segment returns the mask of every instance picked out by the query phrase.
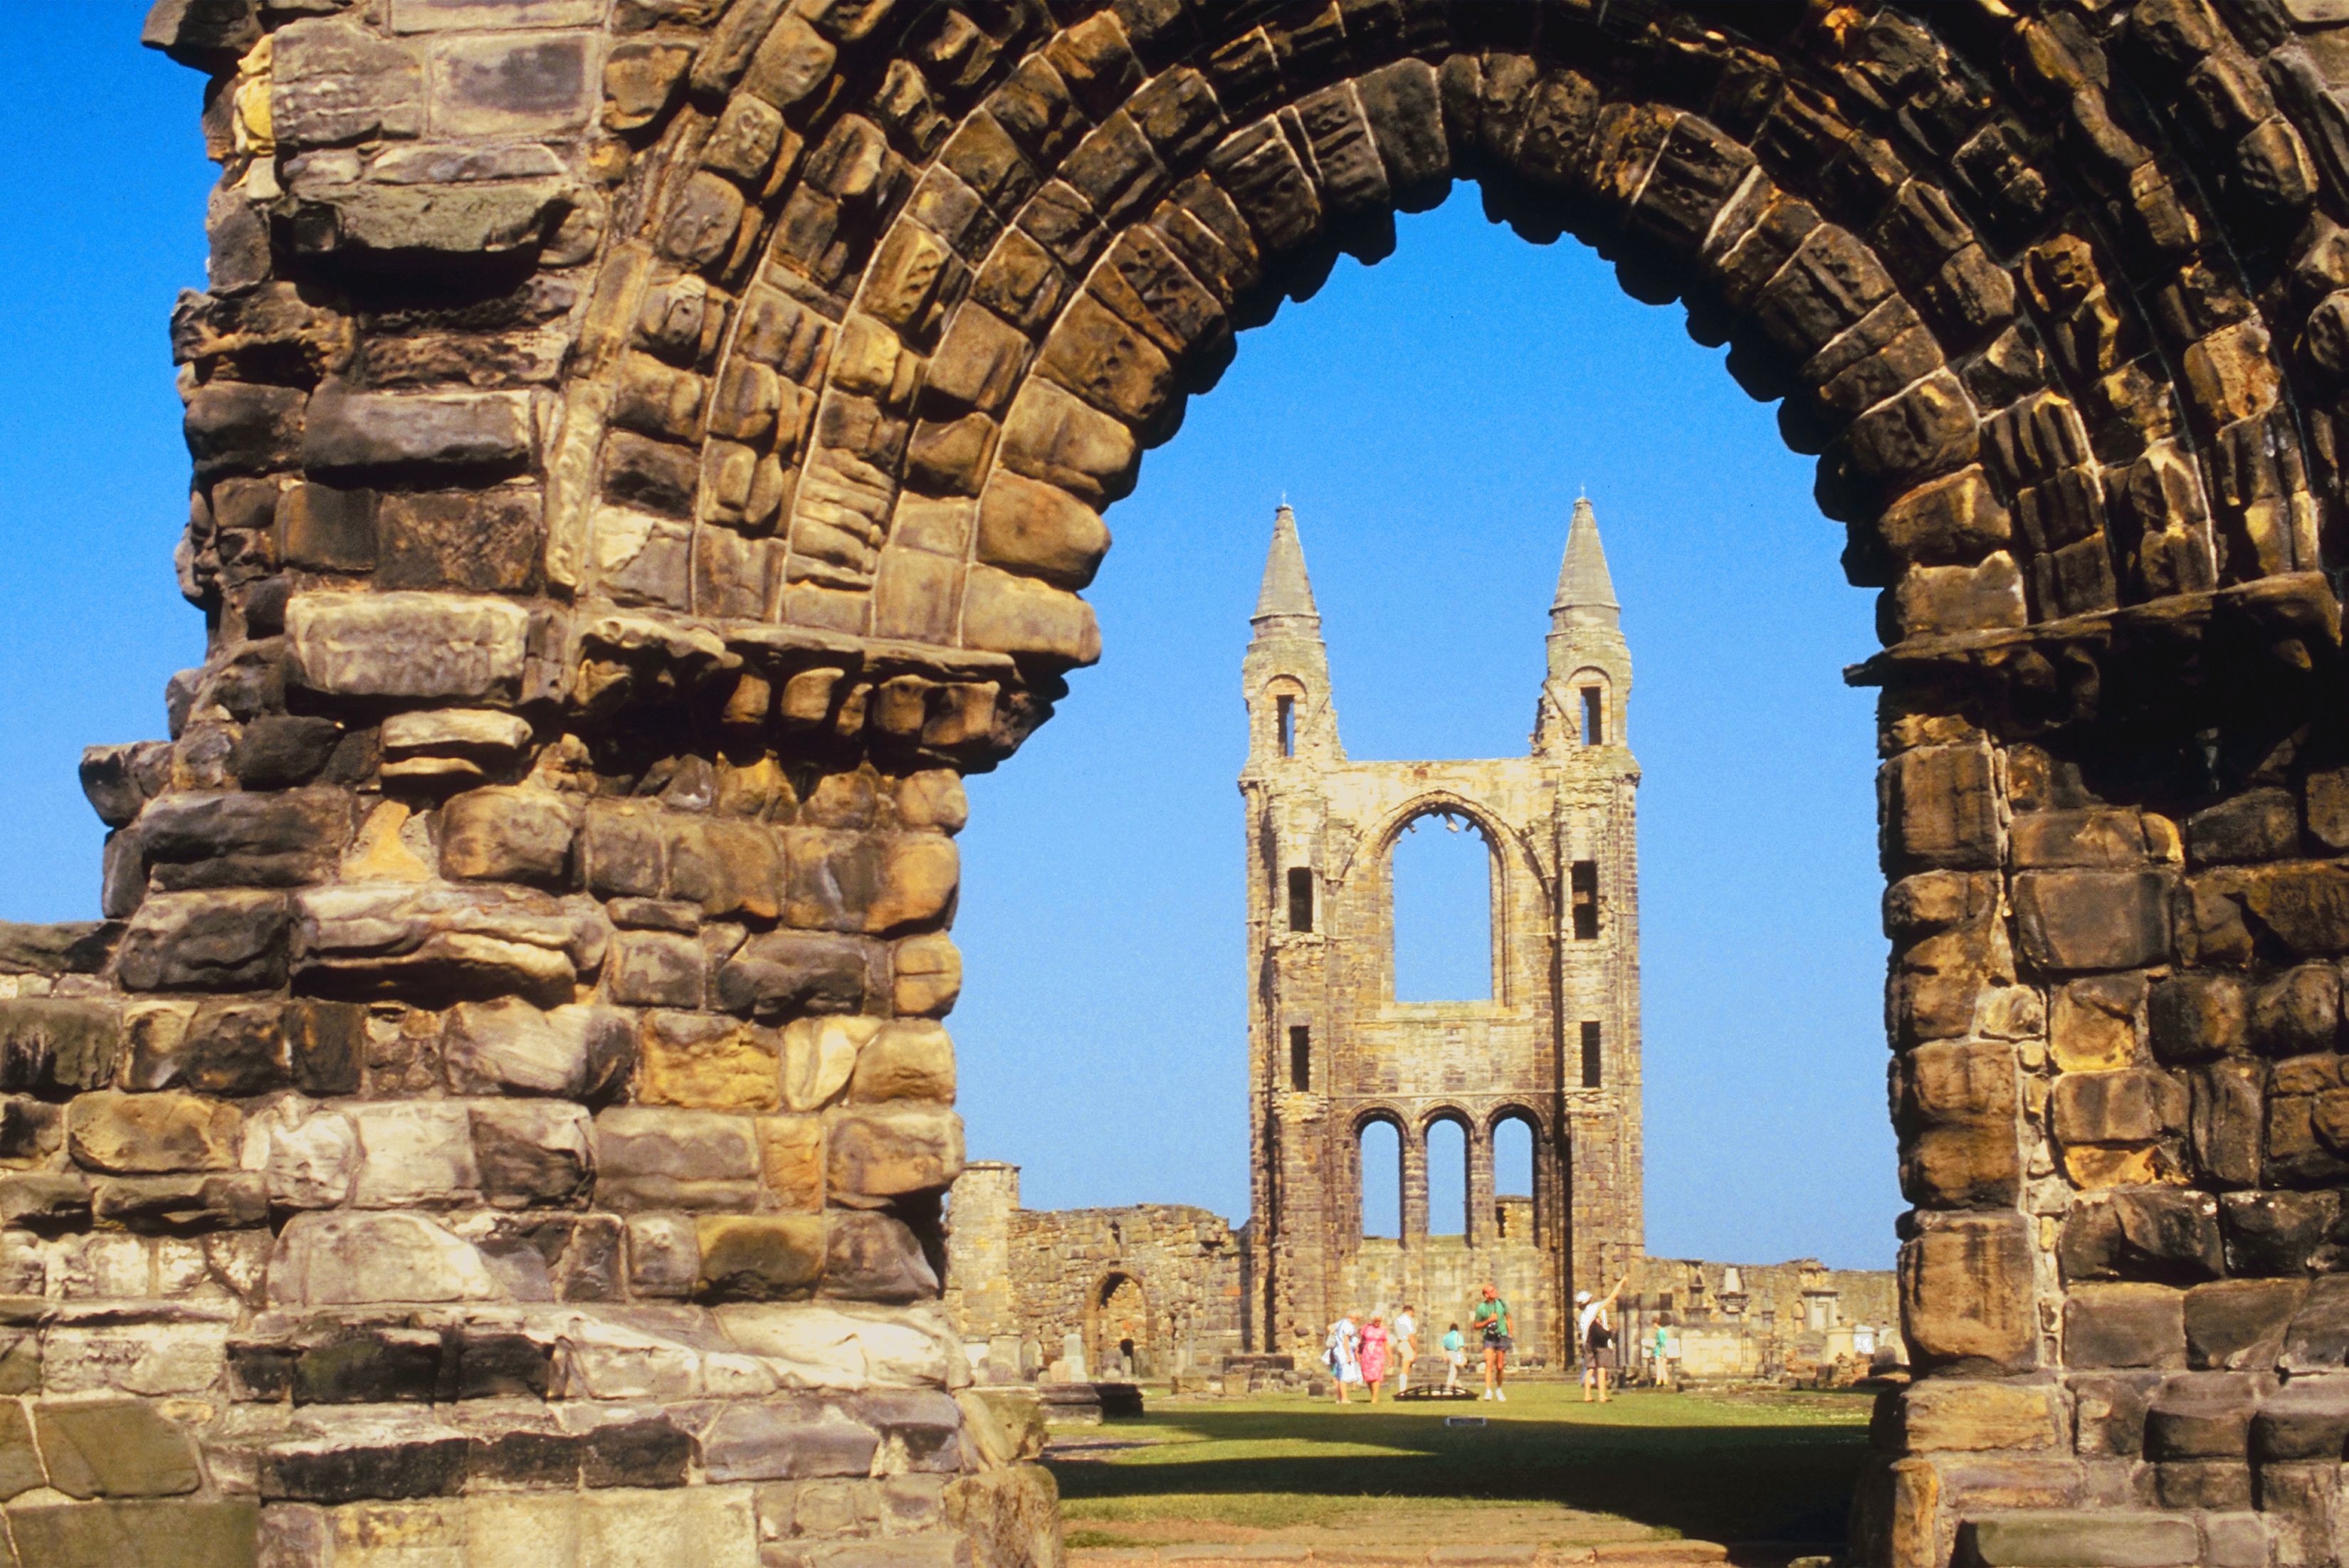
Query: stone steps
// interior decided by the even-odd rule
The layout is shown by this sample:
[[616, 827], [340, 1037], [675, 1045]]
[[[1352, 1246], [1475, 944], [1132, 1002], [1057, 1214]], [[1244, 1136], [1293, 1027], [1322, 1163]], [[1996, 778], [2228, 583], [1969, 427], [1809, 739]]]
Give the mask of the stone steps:
[[2005, 1511], [1970, 1518], [1961, 1524], [1955, 1563], [1959, 1568], [2269, 1568], [2271, 1550], [2267, 1523], [2258, 1513], [2046, 1510]]

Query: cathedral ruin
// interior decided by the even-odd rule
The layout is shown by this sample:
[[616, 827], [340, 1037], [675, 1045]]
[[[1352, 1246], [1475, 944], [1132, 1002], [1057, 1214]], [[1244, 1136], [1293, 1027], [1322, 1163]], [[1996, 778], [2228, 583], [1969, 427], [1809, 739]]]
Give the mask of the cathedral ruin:
[[[1251, 745], [1240, 781], [1247, 841], [1252, 1218], [1244, 1255], [1252, 1342], [1276, 1351], [1315, 1349], [1337, 1315], [1414, 1303], [1465, 1319], [1481, 1284], [1495, 1282], [1516, 1309], [1518, 1343], [1536, 1362], [1569, 1360], [1572, 1292], [1586, 1284], [1602, 1292], [1642, 1253], [1638, 926], [1634, 798], [1640, 774], [1625, 733], [1632, 669], [1592, 508], [1577, 501], [1550, 615], [1547, 663], [1527, 758], [1466, 761], [1359, 761], [1345, 753], [1317, 608], [1291, 510], [1279, 509], [1243, 671]], [[1401, 834], [1431, 816], [1466, 822], [1490, 854], [1490, 999], [1472, 1002], [1397, 1001], [1392, 856]], [[1374, 1121], [1397, 1130], [1402, 1158], [1402, 1237], [1363, 1238], [1361, 1140]], [[1510, 1119], [1529, 1126], [1534, 1154], [1530, 1212], [1508, 1227], [1494, 1188], [1495, 1131]], [[1430, 1213], [1427, 1137], [1443, 1121], [1464, 1130], [1468, 1176], [1464, 1212]]]
[[[1612, 1360], [1666, 1378], [1778, 1378], [1897, 1346], [1889, 1273], [1827, 1270], [1812, 1262], [1758, 1267], [1647, 1258], [1643, 1226], [1635, 760], [1629, 747], [1630, 655], [1592, 503], [1575, 501], [1554, 595], [1527, 756], [1500, 759], [1376, 761], [1350, 758], [1340, 739], [1326, 645], [1293, 510], [1278, 508], [1241, 676], [1249, 747], [1241, 775], [1248, 945], [1250, 1214], [1241, 1226], [1184, 1204], [1031, 1212], [1019, 1206], [1017, 1166], [975, 1161], [953, 1188], [946, 1294], [975, 1373], [989, 1381], [1164, 1377], [1243, 1387], [1269, 1362], [1312, 1373], [1332, 1321], [1417, 1305], [1426, 1324], [1469, 1320], [1481, 1286], [1491, 1282], [1512, 1305], [1517, 1367], [1555, 1372], [1574, 1363], [1572, 1295], [1630, 1280], [1619, 1315], [1627, 1329], [1665, 1328], [1670, 1356], [1654, 1358], [1628, 1341]], [[1433, 819], [1474, 836], [1488, 861], [1489, 989], [1481, 1000], [1398, 1000], [1392, 854], [1403, 832]], [[1368, 1234], [1364, 1134], [1380, 1122], [1397, 1134], [1400, 1235]], [[1446, 1206], [1431, 1191], [1429, 1140], [1448, 1122], [1461, 1137], [1466, 1180]], [[1529, 1191], [1500, 1190], [1495, 1135], [1513, 1120], [1530, 1134]]]

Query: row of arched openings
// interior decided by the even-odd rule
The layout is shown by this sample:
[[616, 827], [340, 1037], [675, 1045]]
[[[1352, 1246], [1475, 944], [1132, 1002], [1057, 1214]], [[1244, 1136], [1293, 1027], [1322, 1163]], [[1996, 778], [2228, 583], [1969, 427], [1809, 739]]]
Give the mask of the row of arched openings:
[[[1470, 1131], [1466, 1122], [1448, 1114], [1432, 1119], [1425, 1130], [1429, 1236], [1443, 1237], [1495, 1233], [1492, 1218], [1478, 1225], [1472, 1220], [1469, 1172]], [[1402, 1130], [1394, 1123], [1382, 1119], [1368, 1121], [1358, 1133], [1358, 1168], [1361, 1173], [1361, 1234], [1366, 1239], [1400, 1239], [1404, 1235], [1403, 1203], [1405, 1165]], [[1536, 1128], [1529, 1115], [1506, 1111], [1492, 1126], [1495, 1202], [1512, 1199], [1530, 1202], [1536, 1191], [1535, 1170]]]

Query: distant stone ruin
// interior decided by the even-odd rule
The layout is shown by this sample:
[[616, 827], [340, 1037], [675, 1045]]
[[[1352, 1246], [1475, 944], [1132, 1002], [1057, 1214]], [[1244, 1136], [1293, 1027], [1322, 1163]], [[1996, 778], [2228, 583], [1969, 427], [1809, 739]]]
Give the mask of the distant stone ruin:
[[[1640, 774], [1627, 735], [1632, 668], [1592, 507], [1576, 502], [1555, 595], [1528, 757], [1503, 760], [1359, 761], [1343, 749], [1320, 624], [1292, 513], [1283, 506], [1276, 523], [1243, 672], [1251, 743], [1240, 781], [1247, 828], [1253, 1216], [1244, 1259], [1251, 1347], [1317, 1352], [1336, 1316], [1413, 1302], [1461, 1315], [1488, 1281], [1512, 1301], [1516, 1338], [1534, 1365], [1570, 1361], [1574, 1290], [1605, 1291], [1643, 1252], [1635, 793]], [[1467, 825], [1489, 854], [1491, 983], [1484, 1001], [1398, 1002], [1392, 856], [1403, 832], [1433, 818]], [[1374, 1240], [1363, 1235], [1362, 1138], [1373, 1122], [1394, 1129], [1401, 1150], [1402, 1235]], [[1517, 1225], [1495, 1190], [1496, 1135], [1512, 1119], [1530, 1131], [1532, 1191]], [[1467, 1191], [1431, 1214], [1427, 1140], [1442, 1122], [1461, 1130]]]

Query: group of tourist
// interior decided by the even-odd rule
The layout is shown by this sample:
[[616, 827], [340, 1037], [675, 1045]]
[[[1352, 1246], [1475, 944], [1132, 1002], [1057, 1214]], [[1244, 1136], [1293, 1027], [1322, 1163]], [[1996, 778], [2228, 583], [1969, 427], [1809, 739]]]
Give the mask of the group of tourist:
[[[1351, 1389], [1365, 1387], [1374, 1406], [1392, 1368], [1397, 1398], [1407, 1393], [1420, 1331], [1415, 1308], [1406, 1304], [1390, 1325], [1376, 1312], [1359, 1325], [1351, 1313], [1342, 1314], [1330, 1327], [1323, 1357], [1334, 1378], [1337, 1403], [1350, 1403]], [[1584, 1401], [1610, 1402], [1604, 1353], [1614, 1342], [1610, 1311], [1628, 1282], [1628, 1274], [1603, 1298], [1595, 1299], [1588, 1289], [1577, 1293], [1576, 1342], [1580, 1353]], [[1514, 1343], [1509, 1306], [1493, 1284], [1486, 1284], [1471, 1317], [1471, 1330], [1482, 1345], [1485, 1387], [1479, 1399], [1506, 1402], [1506, 1361]], [[1439, 1341], [1446, 1365], [1444, 1389], [1455, 1390], [1467, 1360], [1467, 1337], [1454, 1320]]]
[[[1343, 1314], [1330, 1326], [1323, 1359], [1333, 1376], [1337, 1402], [1349, 1404], [1352, 1388], [1366, 1387], [1374, 1405], [1392, 1369], [1398, 1398], [1409, 1390], [1411, 1370], [1417, 1355], [1419, 1326], [1415, 1307], [1406, 1304], [1390, 1326], [1382, 1315], [1375, 1313], [1359, 1325], [1353, 1313]], [[1470, 1324], [1482, 1342], [1485, 1355], [1485, 1399], [1506, 1400], [1503, 1386], [1506, 1354], [1513, 1345], [1508, 1306], [1492, 1284], [1486, 1284]], [[1455, 1320], [1438, 1341], [1447, 1367], [1444, 1387], [1455, 1390], [1467, 1361], [1467, 1338]]]

